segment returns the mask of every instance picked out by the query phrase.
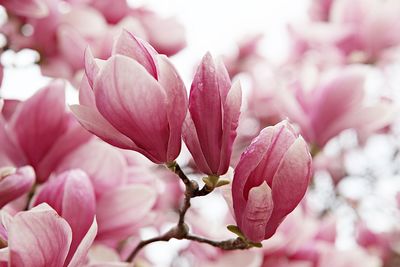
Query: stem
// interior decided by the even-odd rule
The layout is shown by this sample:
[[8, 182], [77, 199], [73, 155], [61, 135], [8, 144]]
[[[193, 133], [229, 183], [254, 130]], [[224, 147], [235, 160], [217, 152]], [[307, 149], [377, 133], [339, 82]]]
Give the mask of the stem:
[[171, 239], [164, 236], [158, 236], [160, 237], [155, 237], [150, 239], [141, 241], [134, 250], [129, 256], [127, 259], [127, 262], [131, 262], [134, 258], [139, 252], [141, 249], [149, 244], [160, 241], [168, 241]]
[[146, 240], [141, 241], [129, 256], [126, 262], [131, 262], [140, 251], [144, 247], [152, 243], [160, 241], [168, 241], [173, 238], [181, 240], [183, 239], [190, 240], [201, 243], [205, 243], [224, 250], [247, 249], [253, 246], [242, 238], [230, 239], [222, 241], [215, 241], [189, 234], [189, 229], [185, 222], [185, 216], [191, 205], [191, 199], [200, 196], [204, 196], [212, 192], [214, 189], [205, 185], [200, 190], [197, 182], [188, 178], [177, 163], [174, 162], [168, 165], [169, 169], [179, 176], [185, 186], [184, 200], [182, 206], [179, 211], [179, 219], [176, 226], [163, 235]]
[[248, 249], [252, 246], [244, 240], [240, 238], [224, 240], [222, 241], [217, 241], [211, 240], [201, 237], [188, 234], [185, 239], [190, 240], [201, 243], [205, 243], [215, 247], [217, 247], [224, 250]]

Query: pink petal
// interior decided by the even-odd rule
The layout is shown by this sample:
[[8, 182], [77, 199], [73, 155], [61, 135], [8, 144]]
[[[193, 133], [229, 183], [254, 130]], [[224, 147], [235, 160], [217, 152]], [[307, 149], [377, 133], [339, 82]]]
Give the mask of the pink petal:
[[168, 150], [167, 161], [174, 161], [180, 152], [181, 145], [182, 125], [187, 113], [188, 100], [185, 86], [182, 80], [176, 70], [166, 56], [158, 56], [156, 57], [158, 69], [158, 81], [165, 91], [167, 96], [167, 103], [168, 109], [167, 114], [170, 132], [170, 137], [168, 143]]
[[121, 185], [125, 179], [124, 171], [126, 167], [126, 162], [121, 152], [109, 145], [97, 139], [93, 139], [92, 141], [82, 146], [72, 153], [67, 156], [57, 169], [59, 172], [79, 168], [86, 172], [90, 178], [97, 196], [99, 196], [103, 193], [113, 189]]
[[1, 0], [0, 4], [4, 5], [8, 10], [20, 16], [23, 16], [35, 18], [42, 18], [48, 15], [49, 11], [49, 9], [45, 1], [41, 0], [27, 0], [11, 1]]
[[241, 223], [240, 228], [247, 238], [255, 242], [259, 242], [263, 240], [265, 235], [267, 223], [273, 211], [274, 205], [272, 198], [272, 193], [271, 189], [265, 181], [260, 186], [254, 187], [250, 190], [247, 203], [242, 219]]
[[99, 227], [98, 239], [109, 239], [118, 240], [132, 234], [136, 230], [135, 225], [143, 219], [149, 212], [155, 203], [156, 199], [156, 192], [150, 187], [142, 185], [132, 185], [119, 188], [115, 190], [104, 193], [97, 203], [97, 210], [96, 214]]
[[[3, 104], [2, 105], [0, 108], [1, 112], [2, 115], [5, 120], [6, 121], [7, 121], [11, 118], [18, 106], [22, 103], [20, 100], [6, 99], [7, 100], [2, 99]], [[0, 105], [1, 106], [1, 103]]]
[[20, 168], [15, 172], [14, 172], [9, 175], [2, 177], [1, 170], [0, 168], [0, 209], [9, 202], [16, 199], [24, 194], [29, 192], [32, 186], [35, 181], [35, 175], [34, 171], [31, 166], [28, 166]]
[[165, 91], [151, 75], [139, 64], [135, 61], [125, 56], [116, 55], [109, 59], [101, 71], [95, 82], [94, 89], [97, 107], [101, 114], [119, 131], [130, 138], [140, 148], [144, 150], [153, 158], [157, 159], [156, 163], [166, 162], [166, 157], [168, 145], [169, 131], [167, 116], [167, 100]]
[[273, 212], [267, 226], [265, 238], [268, 238], [274, 234], [278, 226], [287, 214], [289, 214], [299, 203], [304, 196], [308, 187], [311, 176], [311, 157], [308, 151], [308, 147], [303, 138], [299, 137], [290, 147], [283, 158], [273, 179], [272, 186], [272, 193], [273, 201], [275, 204]]
[[245, 210], [246, 202], [244, 191], [245, 185], [249, 178], [250, 173], [259, 165], [264, 156], [267, 151], [269, 145], [274, 132], [272, 127], [267, 127], [261, 131], [259, 135], [255, 138], [242, 154], [239, 162], [235, 169], [233, 181], [232, 186], [232, 191], [233, 205], [236, 219], [239, 223], [242, 217], [242, 212]]
[[186, 41], [185, 30], [183, 26], [174, 18], [162, 18], [157, 16], [153, 14], [146, 14], [140, 19], [147, 32], [149, 36], [149, 41], [155, 48], [160, 54], [165, 54], [168, 56], [172, 55], [178, 52], [186, 46]]
[[143, 44], [141, 40], [137, 39], [134, 35], [124, 29], [121, 34], [117, 39], [114, 45], [113, 50], [113, 55], [117, 54], [124, 55], [131, 58], [136, 60], [140, 64], [156, 79], [158, 80], [157, 68], [152, 55]]
[[[87, 80], [91, 88], [93, 88], [93, 85], [95, 78], [99, 72], [100, 68], [99, 67], [96, 63], [91, 50], [88, 46], [85, 50], [84, 55], [84, 60], [85, 72]], [[83, 103], [80, 101], [81, 104], [85, 104]]]
[[310, 115], [311, 120], [317, 141], [318, 145], [322, 147], [332, 137], [344, 129], [338, 129], [335, 131], [330, 130], [335, 121], [356, 109], [361, 105], [364, 95], [364, 86], [365, 76], [362, 72], [350, 69], [342, 72], [341, 75], [332, 80], [318, 90], [316, 95], [312, 113]]
[[[192, 83], [189, 102], [189, 110], [196, 129], [199, 142], [208, 165], [213, 172], [217, 172], [219, 166], [222, 141], [222, 109], [223, 107], [221, 95], [222, 88], [219, 88], [219, 74], [217, 73], [217, 68], [210, 54], [207, 52], [198, 68]], [[186, 136], [186, 139], [193, 138], [190, 136]]]
[[92, 185], [89, 179], [85, 173], [79, 170], [68, 171], [68, 179], [65, 185], [62, 207], [62, 217], [65, 218], [71, 227], [73, 233], [73, 237], [69, 253], [65, 262], [68, 263], [78, 247], [85, 237], [88, 231], [94, 231], [94, 236], [96, 233], [96, 229], [90, 230], [92, 223], [93, 225], [96, 207], [96, 201]]
[[21, 166], [27, 164], [27, 161], [24, 155], [22, 150], [19, 146], [15, 136], [10, 130], [7, 126], [8, 126], [2, 117], [0, 115], [0, 148], [1, 146], [0, 155], [0, 166]]
[[86, 75], [84, 75], [79, 86], [79, 103], [82, 105], [95, 109], [97, 109], [95, 105], [95, 99], [94, 94], [92, 89], [92, 85], [90, 84], [90, 80], [88, 80], [88, 76]]
[[55, 266], [63, 266], [66, 257], [71, 243], [72, 235], [70, 225], [45, 203], [28, 211], [19, 213], [15, 216], [9, 230], [9, 240], [10, 260], [11, 266], [20, 267]]
[[82, 266], [86, 263], [89, 250], [96, 236], [97, 232], [97, 224], [96, 219], [93, 219], [93, 222], [84, 237], [81, 241], [68, 265], [68, 267], [78, 267]]
[[84, 66], [84, 56], [85, 50], [87, 46], [87, 42], [81, 34], [75, 29], [71, 26], [67, 25], [63, 25], [58, 28], [57, 34], [60, 54], [66, 62], [68, 62], [73, 69], [76, 70], [82, 69]]
[[[64, 134], [59, 137], [37, 167], [37, 176], [39, 177], [39, 181], [42, 181], [50, 175], [57, 165], [61, 162], [64, 157], [82, 145], [90, 140], [93, 136], [82, 128], [79, 124], [74, 121], [70, 121], [68, 130]], [[73, 119], [72, 116], [68, 116], [70, 120]]]
[[276, 173], [283, 158], [286, 152], [296, 139], [296, 135], [290, 125], [285, 121], [273, 126], [274, 132], [263, 159], [258, 166], [254, 169], [249, 178], [245, 186], [244, 190], [245, 198], [250, 190], [253, 186], [259, 186], [263, 181], [267, 181], [267, 182], [272, 188], [273, 178]]
[[0, 267], [8, 267], [9, 265], [8, 266], [9, 258], [9, 248], [8, 247], [0, 249]]
[[183, 139], [185, 143], [193, 157], [194, 158], [196, 158], [196, 165], [198, 169], [205, 173], [212, 173], [212, 172], [207, 162], [202, 150], [196, 130], [195, 126], [192, 119], [188, 113], [187, 115], [183, 125], [182, 133]]
[[93, 189], [90, 181], [86, 174], [79, 170], [72, 170], [61, 174], [46, 183], [37, 197], [35, 204], [45, 202], [52, 206], [69, 224], [71, 226], [73, 237], [70, 249], [66, 261], [68, 264], [79, 244], [86, 234], [92, 223], [95, 215], [95, 198]]
[[82, 126], [92, 133], [96, 135], [108, 143], [121, 148], [126, 149], [130, 149], [135, 146], [133, 142], [127, 137], [115, 129], [98, 111], [88, 107], [81, 105], [71, 105], [70, 108]]
[[[60, 82], [54, 82], [47, 87], [41, 90], [29, 99], [20, 105], [18, 109], [14, 114], [10, 125], [16, 135], [20, 145], [29, 161], [30, 165], [36, 167], [52, 147], [59, 136], [63, 134], [67, 129], [68, 123], [65, 108], [65, 98], [64, 83]], [[40, 127], [37, 126], [40, 121]]]
[[227, 96], [226, 100], [224, 104], [223, 117], [223, 133], [221, 151], [221, 159], [219, 168], [217, 174], [221, 175], [226, 173], [229, 167], [232, 150], [233, 143], [235, 139], [237, 134], [236, 130], [238, 126], [240, 113], [240, 109], [242, 101], [242, 92], [241, 87], [239, 82], [235, 82], [232, 86]]

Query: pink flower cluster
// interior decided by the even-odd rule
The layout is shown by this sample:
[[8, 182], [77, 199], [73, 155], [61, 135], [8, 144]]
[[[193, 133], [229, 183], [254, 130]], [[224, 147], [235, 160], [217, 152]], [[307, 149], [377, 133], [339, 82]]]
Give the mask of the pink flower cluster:
[[1, 27], [0, 32], [4, 34], [8, 42], [8, 48], [17, 51], [28, 48], [38, 51], [40, 55], [40, 63], [43, 74], [53, 77], [64, 78], [74, 81], [80, 81], [81, 71], [84, 66], [83, 62], [85, 48], [90, 46], [95, 56], [104, 59], [110, 56], [114, 39], [122, 29], [126, 29], [138, 36], [150, 42], [159, 52], [172, 56], [186, 46], [185, 33], [182, 25], [173, 18], [165, 18], [145, 8], [129, 6], [127, 0], [116, 0], [110, 5], [107, 1], [99, 0], [66, 1], [62, 0], [46, 0], [16, 1], [2, 0], [0, 2], [6, 9], [9, 20]]
[[[58, 267], [151, 266], [157, 262], [158, 254], [151, 243], [175, 239], [184, 240], [170, 266], [229, 267], [396, 267], [399, 260], [400, 228], [389, 223], [400, 218], [400, 188], [382, 185], [381, 176], [398, 177], [398, 105], [395, 92], [379, 91], [370, 78], [377, 75], [389, 85], [389, 73], [399, 62], [396, 57], [400, 43], [400, 6], [397, 0], [312, 0], [306, 22], [287, 25], [289, 48], [282, 62], [274, 62], [260, 51], [264, 34], [253, 34], [239, 43], [236, 54], [213, 57], [208, 51], [200, 60], [188, 88], [170, 57], [186, 46], [184, 28], [173, 18], [164, 18], [147, 8], [131, 6], [126, 0], [0, 0], [8, 18], [0, 28], [7, 40], [5, 50], [33, 49], [39, 53], [41, 72], [56, 79], [24, 101], [0, 97], [0, 266]], [[66, 106], [66, 83], [60, 79], [68, 79], [79, 91], [79, 103]], [[374, 214], [369, 197], [378, 198], [380, 191], [385, 193]], [[388, 160], [391, 166], [382, 166], [375, 162], [363, 164], [362, 160], [367, 158]], [[380, 149], [368, 154], [369, 143], [375, 136]], [[363, 195], [349, 193], [346, 189], [365, 191]], [[359, 188], [346, 183], [364, 180]], [[375, 229], [371, 217], [382, 219]], [[341, 248], [345, 234], [351, 241]], [[383, 150], [382, 139], [391, 145]], [[4, 78], [1, 65], [0, 81]]]
[[[55, 81], [24, 102], [6, 100], [2, 108], [1, 142], [4, 148], [1, 152], [1, 166], [11, 166], [3, 170], [0, 182], [2, 193], [0, 198], [4, 211], [2, 260], [16, 266], [81, 266], [88, 262], [88, 252], [92, 244], [120, 250], [117, 262], [126, 258], [140, 228], [150, 224], [156, 217], [160, 226], [173, 219], [157, 213], [178, 208], [181, 191], [176, 175], [160, 168], [152, 178], [148, 173], [152, 167], [125, 151], [106, 145], [79, 126], [65, 107], [64, 83]], [[154, 163], [172, 165], [180, 153], [183, 138], [199, 171], [217, 179], [228, 171], [241, 108], [241, 88], [239, 82], [232, 83], [222, 61], [215, 61], [209, 53], [205, 55], [194, 77], [189, 98], [181, 78], [167, 57], [159, 54], [148, 43], [124, 30], [114, 44], [113, 53], [107, 60], [96, 59], [88, 48], [85, 53], [85, 74], [79, 88], [80, 105], [71, 105], [71, 110], [83, 127], [109, 144], [122, 149], [139, 152]], [[286, 122], [265, 129], [246, 151], [236, 169], [232, 187], [234, 208], [238, 226], [248, 241], [257, 242], [271, 237], [284, 217], [294, 209], [305, 194], [311, 173], [311, 158], [305, 141]], [[36, 221], [37, 228], [26, 227], [29, 221]], [[42, 246], [38, 252], [37, 243], [54, 244], [48, 247]], [[157, 191], [158, 183], [164, 188], [164, 193]], [[128, 243], [121, 249], [119, 243], [124, 240]], [[165, 179], [172, 175], [172, 181]], [[29, 238], [21, 239], [26, 234]], [[50, 240], [42, 240], [42, 236]]]

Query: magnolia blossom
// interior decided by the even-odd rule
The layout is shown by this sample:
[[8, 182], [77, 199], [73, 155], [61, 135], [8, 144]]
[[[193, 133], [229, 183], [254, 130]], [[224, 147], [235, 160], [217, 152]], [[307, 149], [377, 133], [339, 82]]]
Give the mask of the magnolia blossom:
[[94, 137], [92, 140], [82, 145], [74, 151], [66, 156], [63, 160], [57, 167], [56, 172], [59, 173], [72, 169], [81, 169], [89, 176], [97, 197], [99, 197], [103, 194], [125, 184], [126, 180], [126, 173], [127, 164], [122, 152]]
[[303, 139], [297, 135], [290, 125], [286, 122], [282, 122], [272, 127], [265, 128], [253, 141], [242, 155], [240, 161], [236, 167], [232, 187], [233, 206], [237, 224], [240, 229], [245, 236], [252, 241], [259, 242], [272, 236], [281, 222], [298, 204], [303, 197], [307, 189], [311, 174], [311, 157], [307, 145]]
[[31, 165], [35, 170], [38, 182], [44, 182], [57, 165], [68, 154], [90, 139], [91, 135], [86, 132], [73, 118], [71, 114], [66, 111], [65, 100], [65, 90], [63, 82], [55, 81], [39, 91], [29, 99], [23, 102], [13, 101], [6, 100], [0, 118], [0, 145], [2, 148], [0, 152], [0, 166], [18, 166]]
[[87, 252], [92, 243], [97, 231], [96, 221], [94, 219], [90, 228], [81, 241], [78, 247], [72, 251], [71, 248], [71, 243], [73, 239], [74, 233], [69, 224], [65, 219], [61, 217], [48, 205], [44, 203], [27, 211], [20, 212], [12, 218], [9, 218], [5, 227], [7, 231], [7, 239], [8, 247], [0, 249], [0, 263], [18, 267], [54, 266], [77, 267], [81, 266], [85, 263]]
[[190, 151], [199, 170], [204, 173], [218, 176], [226, 173], [229, 167], [230, 159], [232, 151], [232, 146], [236, 136], [236, 130], [239, 118], [241, 102], [241, 88], [238, 82], [231, 85], [230, 79], [223, 63], [219, 61], [216, 64], [208, 52], [204, 57], [197, 71], [192, 84], [189, 102], [189, 112], [184, 125], [183, 138]]
[[153, 218], [151, 210], [155, 203], [157, 198], [157, 195], [155, 190], [149, 186], [137, 184], [131, 184], [114, 189], [104, 193], [97, 201], [96, 217], [99, 225], [97, 240], [113, 244], [117, 246], [119, 242], [133, 235], [137, 235], [140, 228], [151, 223]]
[[72, 170], [51, 178], [42, 188], [35, 198], [34, 205], [38, 205], [42, 203], [47, 203], [62, 217], [67, 221], [72, 231], [72, 237], [69, 251], [66, 260], [67, 264], [71, 260], [81, 244], [87, 235], [92, 229], [95, 222], [95, 213], [96, 205], [94, 191], [89, 179], [85, 173], [79, 170]]
[[134, 8], [129, 6], [126, 0], [113, 1], [111, 6], [108, 2], [95, 0], [87, 1], [37, 0], [9, 1], [1, 0], [0, 4], [4, 5], [8, 14], [11, 18], [2, 26], [0, 30], [7, 38], [9, 48], [18, 51], [28, 47], [39, 52], [41, 58], [40, 62], [42, 73], [48, 76], [68, 79], [74, 82], [79, 81], [84, 64], [84, 50], [89, 45], [97, 57], [106, 58], [111, 54], [113, 40], [122, 29], [128, 29], [151, 43], [161, 53], [171, 55], [176, 53], [186, 46], [185, 33], [183, 26], [173, 17], [164, 18], [146, 8]]
[[16, 169], [12, 167], [6, 167], [0, 168], [0, 209], [5, 205], [11, 201], [16, 199], [24, 194], [29, 192], [35, 181], [35, 173], [31, 166], [27, 166]]
[[47, 15], [48, 15], [49, 12], [47, 4], [46, 6], [46, 1], [42, 0], [27, 0], [17, 1], [1, 0], [0, 3], [2, 5], [8, 10], [17, 15], [22, 16], [26, 16], [38, 18], [42, 18]]
[[138, 151], [155, 163], [161, 163], [172, 162], [179, 154], [181, 146], [181, 135], [183, 121], [186, 115], [187, 105], [187, 97], [185, 87], [181, 79], [167, 57], [158, 54], [146, 43], [139, 40], [128, 32], [124, 31], [115, 43], [114, 55], [102, 64], [97, 64], [88, 52], [86, 56], [86, 77], [83, 81], [80, 90], [80, 105], [74, 105], [70, 107], [77, 118], [84, 127], [107, 142], [118, 147]]
[[300, 86], [296, 87], [294, 91], [283, 90], [279, 98], [282, 105], [282, 113], [286, 115], [300, 126], [304, 138], [309, 142], [321, 148], [325, 146], [330, 139], [347, 129], [354, 129], [360, 132], [364, 137], [388, 125], [393, 121], [396, 110], [395, 106], [382, 101], [375, 104], [369, 105], [365, 104], [365, 85], [366, 73], [364, 69], [353, 67], [349, 67], [330, 75], [318, 83], [313, 90], [307, 91]]
[[[400, 9], [400, 5], [398, 1], [394, 0], [383, 1], [379, 0], [356, 0], [352, 1], [344, 0], [317, 0], [312, 2], [310, 13], [311, 19], [314, 21], [296, 28], [300, 30], [297, 41], [301, 40], [306, 51], [313, 51], [322, 47], [331, 46], [337, 48], [349, 63], [355, 62], [370, 63], [375, 63], [382, 58], [388, 50], [400, 46], [400, 34], [398, 34], [400, 27], [398, 16]], [[324, 31], [315, 31], [315, 28], [324, 28]]]

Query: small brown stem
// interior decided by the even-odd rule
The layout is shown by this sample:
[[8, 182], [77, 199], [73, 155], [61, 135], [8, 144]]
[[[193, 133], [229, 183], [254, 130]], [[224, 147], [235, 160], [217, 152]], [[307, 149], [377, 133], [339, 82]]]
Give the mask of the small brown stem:
[[221, 241], [217, 241], [206, 239], [206, 238], [193, 235], [187, 235], [185, 239], [190, 240], [201, 243], [205, 243], [215, 247], [217, 247], [224, 250], [248, 249], [252, 247], [251, 245], [242, 239], [241, 238], [231, 239]]
[[195, 242], [206, 243], [215, 247], [226, 250], [245, 249], [252, 247], [252, 245], [240, 238], [232, 239], [221, 241], [215, 241], [194, 235], [190, 235], [188, 227], [185, 223], [185, 216], [191, 205], [191, 199], [200, 196], [204, 196], [212, 192], [214, 189], [205, 185], [200, 190], [197, 182], [188, 178], [177, 163], [175, 162], [167, 165], [169, 169], [179, 176], [185, 186], [184, 200], [182, 206], [179, 211], [179, 219], [176, 226], [163, 235], [146, 240], [141, 241], [127, 259], [127, 262], [131, 262], [141, 249], [154, 242], [163, 241], [168, 241], [173, 238], [180, 239], [185, 239], [195, 241]]
[[141, 241], [132, 252], [129, 256], [126, 261], [130, 263], [139, 252], [142, 248], [152, 243], [160, 241], [168, 241], [172, 238], [171, 237], [167, 237], [163, 235], [164, 236], [160, 236], [145, 240]]

